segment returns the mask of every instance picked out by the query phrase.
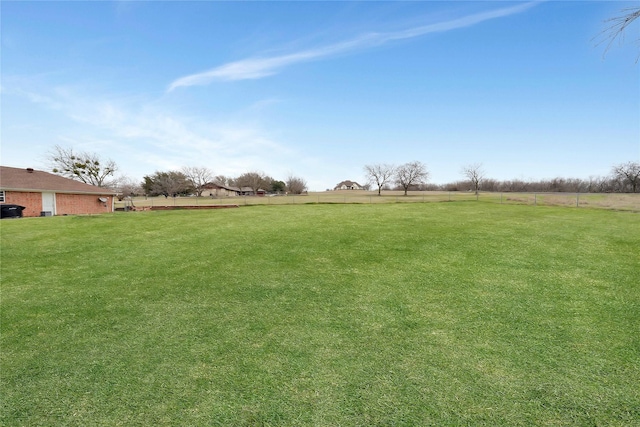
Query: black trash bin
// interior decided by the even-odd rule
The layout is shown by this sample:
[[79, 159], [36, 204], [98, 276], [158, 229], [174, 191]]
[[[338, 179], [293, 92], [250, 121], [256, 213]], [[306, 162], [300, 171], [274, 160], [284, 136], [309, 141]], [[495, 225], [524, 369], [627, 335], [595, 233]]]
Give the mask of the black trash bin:
[[19, 218], [23, 216], [22, 212], [26, 207], [14, 204], [0, 204], [0, 218]]

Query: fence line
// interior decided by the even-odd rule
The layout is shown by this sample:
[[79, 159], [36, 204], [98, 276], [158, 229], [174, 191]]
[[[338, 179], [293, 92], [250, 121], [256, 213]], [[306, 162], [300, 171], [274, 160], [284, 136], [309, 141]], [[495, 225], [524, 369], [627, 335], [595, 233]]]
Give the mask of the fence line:
[[562, 193], [540, 192], [481, 192], [477, 194], [472, 192], [435, 191], [411, 192], [406, 196], [401, 193], [392, 192], [384, 193], [379, 196], [375, 193], [367, 192], [335, 192], [327, 191], [303, 195], [261, 196], [243, 196], [216, 198], [206, 197], [137, 197], [129, 201], [116, 202], [116, 207], [124, 208], [132, 205], [136, 209], [155, 206], [160, 207], [239, 205], [243, 206], [256, 205], [332, 204], [360, 204], [405, 203], [460, 202], [474, 202], [504, 204], [518, 204], [538, 206], [564, 206], [578, 208], [588, 207], [594, 208], [624, 210], [640, 212], [640, 193], [631, 194], [627, 193]]

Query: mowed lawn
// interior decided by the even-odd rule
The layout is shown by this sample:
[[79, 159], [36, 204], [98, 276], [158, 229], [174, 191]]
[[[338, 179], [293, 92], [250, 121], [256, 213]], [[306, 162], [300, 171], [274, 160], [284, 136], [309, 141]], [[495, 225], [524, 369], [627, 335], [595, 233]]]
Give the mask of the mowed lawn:
[[636, 213], [560, 207], [523, 206], [454, 202], [425, 204], [258, 206], [222, 210], [120, 213], [111, 215], [22, 219], [1, 221], [1, 425], [57, 425], [384, 426], [532, 426], [640, 426], [640, 215]]

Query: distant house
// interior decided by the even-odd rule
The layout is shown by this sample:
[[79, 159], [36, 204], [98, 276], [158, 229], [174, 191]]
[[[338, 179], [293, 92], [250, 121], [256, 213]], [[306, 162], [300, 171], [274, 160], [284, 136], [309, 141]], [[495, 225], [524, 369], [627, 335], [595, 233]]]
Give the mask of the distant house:
[[87, 184], [50, 173], [29, 168], [26, 169], [0, 166], [0, 203], [13, 204], [24, 206], [23, 216], [28, 217], [61, 215], [112, 213], [115, 193], [107, 189]]
[[356, 182], [348, 180], [346, 180], [341, 182], [334, 187], [334, 190], [361, 190], [365, 188]]
[[253, 196], [253, 195], [263, 196], [267, 193], [265, 190], [260, 189], [254, 194], [254, 190], [250, 187], [243, 187], [239, 188], [237, 187], [227, 186], [220, 184], [210, 183], [203, 186], [204, 190], [202, 196], [219, 197]]
[[254, 190], [250, 187], [241, 187], [240, 190], [240, 195], [245, 196], [251, 196], [255, 195], [254, 192]]
[[227, 186], [221, 184], [213, 183], [208, 183], [203, 186], [204, 190], [201, 196], [220, 197], [238, 196], [240, 192], [239, 188]]

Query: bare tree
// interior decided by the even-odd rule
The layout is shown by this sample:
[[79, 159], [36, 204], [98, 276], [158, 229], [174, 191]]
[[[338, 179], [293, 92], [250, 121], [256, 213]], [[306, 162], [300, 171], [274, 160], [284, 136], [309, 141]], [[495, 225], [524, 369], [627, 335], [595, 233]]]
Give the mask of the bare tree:
[[204, 189], [205, 185], [211, 183], [213, 180], [213, 172], [209, 169], [205, 167], [183, 167], [182, 172], [186, 177], [192, 185], [195, 190], [198, 197], [200, 197], [205, 188]]
[[418, 161], [407, 163], [397, 167], [395, 175], [396, 179], [396, 183], [404, 189], [404, 195], [406, 196], [409, 188], [412, 186], [425, 183], [429, 177], [429, 173], [427, 170], [426, 165]]
[[390, 164], [375, 164], [373, 165], [365, 165], [364, 169], [368, 182], [375, 184], [378, 188], [378, 195], [381, 195], [381, 191], [382, 187], [390, 181], [393, 177], [395, 173], [395, 166]]
[[242, 187], [250, 187], [254, 194], [257, 194], [260, 189], [266, 190], [270, 185], [270, 178], [261, 172], [254, 171], [252, 172], [248, 172], [241, 175], [235, 180], [237, 186]]
[[[615, 40], [620, 38], [624, 38], [625, 32], [630, 25], [640, 17], [640, 7], [623, 9], [620, 15], [609, 19], [605, 21], [608, 25], [595, 39], [601, 38], [597, 45], [607, 42], [604, 54], [608, 52]], [[637, 63], [640, 58], [640, 53], [636, 60]], [[636, 42], [640, 42], [639, 38]]]
[[612, 168], [612, 172], [614, 176], [622, 181], [624, 185], [629, 185], [632, 193], [636, 192], [640, 184], [640, 162], [627, 162], [617, 165]]
[[110, 186], [117, 194], [118, 200], [122, 200], [126, 197], [130, 197], [142, 193], [142, 189], [139, 183], [130, 178], [126, 176], [122, 176], [117, 178], [111, 182]]
[[114, 161], [109, 159], [104, 162], [96, 153], [85, 153], [87, 152], [76, 153], [70, 148], [66, 148], [56, 145], [53, 150], [47, 155], [51, 165], [52, 172], [68, 178], [80, 181], [84, 183], [101, 187], [108, 186], [107, 179], [117, 171], [117, 166]]
[[212, 181], [217, 184], [225, 186], [229, 186], [233, 185], [233, 178], [225, 176], [226, 175], [216, 175], [213, 179]]
[[305, 180], [301, 178], [291, 175], [287, 179], [286, 184], [287, 192], [294, 194], [299, 194], [304, 193], [307, 189], [307, 184]]
[[462, 168], [462, 173], [471, 183], [474, 189], [476, 195], [479, 193], [480, 184], [484, 178], [485, 173], [483, 169], [481, 163], [476, 163], [474, 164], [467, 165]]

